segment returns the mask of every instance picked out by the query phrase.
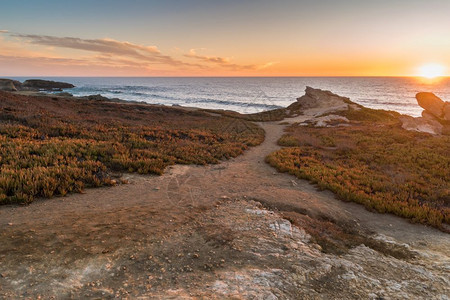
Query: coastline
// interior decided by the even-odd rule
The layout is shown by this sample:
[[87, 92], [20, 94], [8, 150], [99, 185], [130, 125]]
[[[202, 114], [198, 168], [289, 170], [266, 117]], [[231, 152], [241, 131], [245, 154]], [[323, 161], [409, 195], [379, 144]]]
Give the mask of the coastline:
[[[216, 108], [234, 110], [243, 113], [254, 113], [290, 105], [294, 99], [302, 94], [306, 86], [310, 86], [332, 91], [342, 96], [348, 97], [355, 102], [370, 108], [393, 110], [415, 117], [420, 116], [421, 110], [417, 107], [414, 95], [420, 91], [430, 91], [444, 99], [450, 99], [449, 78], [431, 83], [424, 82], [417, 78], [320, 78], [192, 78], [64, 78], [46, 78], [56, 80], [67, 80], [77, 86], [72, 93], [80, 96], [100, 94], [109, 98], [118, 98], [170, 105], [175, 104], [206, 108]], [[23, 81], [27, 78], [19, 78]]]
[[[234, 157], [206, 165], [178, 164], [165, 167], [163, 175], [159, 176], [122, 172], [113, 187], [88, 189], [81, 194], [72, 194], [65, 197], [37, 201], [27, 206], [8, 205], [0, 207], [0, 221], [3, 228], [0, 270], [4, 297], [12, 297], [24, 294], [49, 296], [56, 292], [66, 296], [103, 297], [160, 297], [170, 295], [174, 297], [225, 297], [240, 296], [315, 297], [320, 292], [332, 297], [369, 296], [373, 294], [383, 297], [398, 291], [400, 281], [409, 283], [400, 287], [401, 292], [411, 296], [430, 297], [449, 294], [445, 267], [449, 259], [446, 251], [450, 244], [448, 234], [423, 225], [414, 224], [390, 214], [379, 214], [367, 210], [361, 205], [337, 200], [335, 195], [327, 191], [318, 191], [316, 186], [285, 173], [278, 173], [264, 161], [268, 154], [298, 146], [294, 140], [284, 138], [284, 146], [280, 138], [300, 128], [316, 131], [349, 129], [375, 125], [402, 131], [398, 113], [367, 110], [332, 93], [312, 89], [286, 110], [248, 116], [226, 111], [215, 111], [124, 102], [109, 102], [105, 99], [93, 100], [42, 95], [40, 99], [19, 95], [15, 103], [39, 101], [67, 109], [77, 103], [74, 117], [66, 112], [55, 115], [62, 120], [71, 120], [78, 115], [97, 121], [108, 120], [116, 111], [121, 113], [112, 119], [127, 122], [168, 119], [183, 124], [194, 118], [208, 119], [232, 120], [243, 125], [239, 130], [244, 130], [254, 121], [264, 130], [265, 139], [260, 145], [256, 143]], [[416, 279], [433, 287], [432, 291], [413, 287]], [[337, 150], [325, 139], [326, 145], [319, 147], [329, 151]], [[425, 133], [416, 133], [420, 139], [435, 137]], [[101, 114], [89, 117], [89, 113], [101, 108]], [[34, 268], [32, 273], [19, 271], [30, 267]], [[322, 287], [324, 280], [329, 282], [325, 291]], [[42, 249], [30, 254], [30, 242], [33, 249]], [[268, 277], [275, 285], [265, 285]], [[1, 109], [12, 117], [11, 110]], [[156, 115], [146, 118], [147, 111]], [[121, 178], [129, 183], [120, 185]], [[146, 135], [153, 143], [153, 135]], [[161, 125], [158, 130], [169, 130]], [[256, 133], [256, 127], [248, 133]]]

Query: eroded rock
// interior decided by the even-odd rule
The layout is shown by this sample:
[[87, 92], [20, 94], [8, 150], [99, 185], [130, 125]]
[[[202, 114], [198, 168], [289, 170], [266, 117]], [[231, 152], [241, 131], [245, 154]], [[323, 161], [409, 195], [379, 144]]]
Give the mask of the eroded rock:
[[446, 102], [443, 109], [443, 119], [447, 121], [450, 121], [450, 103], [448, 102]]
[[409, 130], [428, 133], [436, 135], [445, 134], [450, 134], [450, 102], [445, 102], [434, 94], [429, 92], [421, 92], [415, 95], [418, 103], [424, 110], [422, 113], [422, 117], [415, 118], [407, 116], [402, 116], [400, 120], [404, 129]]
[[30, 79], [32, 80], [27, 80], [23, 83], [23, 87], [28, 88], [34, 89], [55, 90], [65, 89], [70, 88], [74, 88], [75, 86], [69, 83], [53, 81], [34, 79]]
[[14, 83], [15, 83], [15, 81], [10, 79], [0, 79], [0, 90], [5, 91], [17, 91], [17, 89]]
[[442, 118], [445, 104], [445, 102], [434, 94], [429, 92], [421, 92], [416, 94], [416, 98], [419, 105], [427, 111], [432, 114], [436, 117], [438, 118]]
[[400, 121], [402, 122], [402, 128], [406, 130], [421, 132], [437, 135], [442, 134], [443, 129], [443, 125], [441, 123], [434, 119], [426, 118], [422, 117], [416, 118], [409, 116], [404, 115], [400, 117]]
[[329, 91], [319, 89], [315, 89], [310, 87], [306, 87], [305, 94], [304, 96], [297, 98], [297, 102], [294, 103], [289, 106], [288, 109], [299, 110], [315, 109], [320, 110], [321, 114], [327, 112], [347, 110], [350, 104], [354, 104], [348, 98], [337, 95]]

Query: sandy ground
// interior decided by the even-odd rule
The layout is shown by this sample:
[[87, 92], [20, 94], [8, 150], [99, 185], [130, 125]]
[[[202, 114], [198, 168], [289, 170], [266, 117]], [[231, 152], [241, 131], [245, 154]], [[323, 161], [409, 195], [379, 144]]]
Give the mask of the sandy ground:
[[[84, 193], [61, 198], [37, 201], [28, 206], [4, 206], [0, 208], [0, 298], [28, 297], [61, 298], [171, 298], [176, 299], [207, 298], [260, 299], [448, 299], [450, 295], [450, 236], [432, 228], [413, 224], [394, 216], [371, 213], [359, 205], [337, 201], [331, 193], [318, 190], [313, 186], [290, 175], [278, 173], [264, 162], [265, 155], [279, 148], [275, 142], [283, 134], [284, 126], [277, 123], [262, 123], [267, 135], [264, 143], [235, 159], [211, 166], [172, 166], [161, 176], [125, 175], [131, 183], [110, 188], [89, 189]], [[286, 211], [352, 225], [360, 231], [387, 244], [395, 245], [414, 255], [404, 259], [382, 254], [362, 244], [342, 254], [324, 253], [321, 249], [301, 227], [296, 227], [282, 216]], [[299, 116], [295, 121], [303, 121], [307, 116]]]

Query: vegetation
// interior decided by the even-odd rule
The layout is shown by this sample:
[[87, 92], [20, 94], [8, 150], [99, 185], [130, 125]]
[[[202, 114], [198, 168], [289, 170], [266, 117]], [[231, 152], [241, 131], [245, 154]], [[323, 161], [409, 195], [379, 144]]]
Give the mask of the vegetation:
[[362, 110], [345, 112], [344, 115], [351, 120], [352, 126], [317, 128], [311, 127], [291, 126], [279, 142], [284, 148], [269, 155], [266, 160], [280, 171], [289, 173], [317, 184], [320, 188], [332, 190], [341, 200], [357, 202], [381, 213], [391, 213], [410, 219], [415, 222], [425, 223], [445, 230], [450, 221], [450, 136], [435, 137], [430, 135], [402, 130], [395, 115], [389, 112], [364, 109]]
[[29, 203], [37, 197], [48, 197], [82, 191], [84, 187], [93, 187], [116, 184], [111, 178], [111, 172], [136, 172], [144, 174], [162, 174], [166, 166], [173, 164], [209, 164], [241, 154], [247, 147], [257, 145], [263, 141], [264, 133], [259, 127], [247, 121], [228, 117], [214, 116], [205, 112], [189, 111], [177, 108], [144, 105], [45, 97], [30, 97], [0, 92], [0, 204], [15, 203]]
[[215, 113], [221, 115], [249, 121], [257, 122], [261, 122], [280, 121], [287, 117], [292, 117], [302, 112], [298, 111], [288, 110], [284, 108], [277, 109], [272, 110], [249, 114], [242, 114], [237, 112], [225, 110], [219, 110], [205, 109], [202, 111]]

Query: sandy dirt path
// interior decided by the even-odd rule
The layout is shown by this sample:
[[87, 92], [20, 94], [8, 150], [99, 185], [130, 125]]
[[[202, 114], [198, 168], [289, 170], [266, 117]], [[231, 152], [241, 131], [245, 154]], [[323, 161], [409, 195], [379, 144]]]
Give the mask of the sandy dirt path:
[[[395, 216], [372, 213], [357, 205], [336, 200], [332, 193], [318, 190], [307, 182], [286, 174], [280, 174], [264, 162], [265, 156], [279, 148], [275, 142], [283, 134], [284, 126], [277, 123], [261, 123], [267, 135], [264, 143], [247, 151], [244, 155], [217, 165], [203, 166], [170, 166], [163, 176], [125, 175], [131, 183], [110, 188], [89, 189], [85, 193], [47, 200], [39, 200], [28, 206], [0, 206], [0, 297], [37, 297], [74, 298], [95, 297], [108, 298], [123, 297], [176, 298], [217, 297], [284, 299], [302, 298], [315, 299], [361, 298], [450, 297], [449, 261], [450, 235], [428, 227], [412, 224]], [[282, 217], [282, 211], [292, 211], [315, 218], [348, 224], [389, 244], [398, 245], [415, 254], [415, 258], [404, 260], [381, 254], [363, 244], [342, 255], [323, 253], [302, 228], [298, 228]]]

